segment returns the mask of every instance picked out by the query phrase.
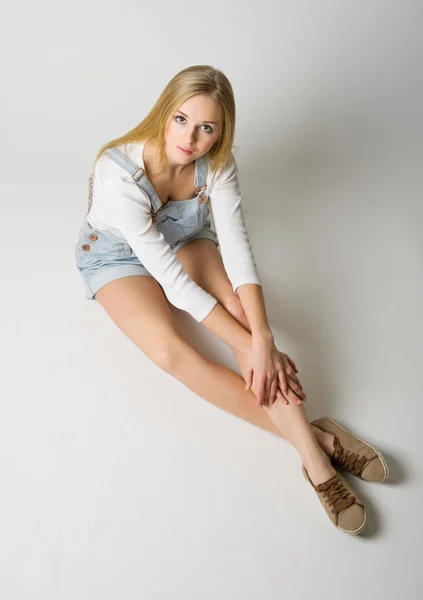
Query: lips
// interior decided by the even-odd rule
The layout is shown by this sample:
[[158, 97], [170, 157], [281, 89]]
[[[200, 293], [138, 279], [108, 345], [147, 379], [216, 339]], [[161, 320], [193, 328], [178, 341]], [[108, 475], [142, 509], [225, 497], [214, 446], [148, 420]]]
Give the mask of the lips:
[[179, 147], [178, 148], [182, 150], [184, 152], [188, 154], [194, 153], [192, 152], [194, 151], [187, 149], [186, 149], [182, 147], [177, 146]]

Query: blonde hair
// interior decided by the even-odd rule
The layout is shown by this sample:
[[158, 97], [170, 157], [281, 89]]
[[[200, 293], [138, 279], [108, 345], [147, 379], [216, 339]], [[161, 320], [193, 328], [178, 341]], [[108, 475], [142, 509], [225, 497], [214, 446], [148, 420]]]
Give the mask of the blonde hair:
[[158, 151], [159, 163], [163, 166], [167, 164], [165, 149], [166, 124], [175, 111], [187, 100], [196, 95], [205, 95], [214, 99], [221, 108], [222, 126], [220, 137], [208, 152], [209, 165], [213, 175], [226, 166], [229, 161], [234, 139], [236, 110], [233, 90], [230, 82], [223, 72], [207, 65], [194, 65], [182, 70], [173, 77], [166, 86], [149, 114], [135, 127], [124, 135], [105, 144], [96, 156], [95, 163], [107, 149], [126, 143], [136, 143], [153, 138]]

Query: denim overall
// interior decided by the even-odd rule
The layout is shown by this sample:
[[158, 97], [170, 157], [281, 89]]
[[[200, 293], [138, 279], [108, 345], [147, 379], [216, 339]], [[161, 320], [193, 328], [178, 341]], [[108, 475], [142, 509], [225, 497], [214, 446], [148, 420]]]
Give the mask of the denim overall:
[[[213, 240], [217, 247], [219, 244], [216, 233], [212, 230], [209, 215], [209, 200], [207, 188], [207, 177], [208, 161], [206, 156], [199, 157], [195, 162], [194, 184], [197, 192], [196, 198], [184, 200], [170, 200], [163, 206], [144, 170], [117, 148], [109, 148], [105, 152], [109, 157], [128, 172], [134, 181], [146, 194], [150, 200], [152, 221], [155, 227], [163, 236], [174, 252], [191, 240], [204, 238]], [[79, 232], [79, 238], [75, 248], [76, 267], [84, 279], [86, 299], [93, 299], [94, 295], [103, 285], [117, 278], [133, 275], [151, 275], [134, 252], [119, 229], [95, 229], [88, 223], [87, 218], [92, 203], [93, 171], [89, 180], [89, 194], [88, 209], [84, 223]]]

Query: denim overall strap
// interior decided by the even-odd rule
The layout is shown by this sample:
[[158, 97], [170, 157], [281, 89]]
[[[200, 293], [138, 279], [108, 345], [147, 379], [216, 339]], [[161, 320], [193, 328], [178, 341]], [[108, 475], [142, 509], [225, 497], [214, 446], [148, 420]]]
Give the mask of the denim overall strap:
[[195, 169], [194, 184], [197, 192], [203, 191], [204, 193], [207, 184], [207, 180], [208, 162], [207, 155], [204, 155], [195, 160]]
[[160, 207], [161, 203], [150, 183], [148, 180], [144, 169], [140, 167], [121, 151], [116, 148], [108, 148], [105, 152], [109, 157], [131, 175], [131, 176], [137, 185], [146, 192], [151, 204], [153, 212], [157, 211]]
[[[116, 148], [108, 148], [105, 152], [108, 156], [128, 172], [131, 176], [137, 185], [145, 191], [150, 201], [152, 208], [153, 215], [160, 210], [163, 206], [147, 176], [144, 169], [140, 167], [121, 151]], [[207, 182], [207, 172], [208, 164], [206, 156], [202, 156], [195, 160], [195, 168], [194, 183], [197, 193], [205, 191]]]

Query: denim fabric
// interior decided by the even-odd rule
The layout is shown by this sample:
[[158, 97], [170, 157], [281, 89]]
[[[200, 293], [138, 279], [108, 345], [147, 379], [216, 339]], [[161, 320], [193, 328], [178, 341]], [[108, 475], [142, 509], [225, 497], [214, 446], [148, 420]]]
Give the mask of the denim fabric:
[[[174, 252], [190, 241], [203, 238], [210, 239], [219, 247], [216, 233], [212, 230], [209, 215], [209, 200], [207, 188], [207, 171], [208, 165], [206, 155], [195, 160], [195, 170], [194, 183], [198, 195], [194, 198], [185, 200], [169, 201], [163, 206], [153, 187], [147, 178], [144, 170], [116, 148], [105, 150], [109, 157], [126, 170], [137, 184], [148, 196], [151, 206], [151, 213], [154, 226], [163, 236]], [[131, 247], [120, 230], [116, 229], [101, 230], [92, 227], [87, 220], [89, 210], [79, 231], [78, 240], [75, 246], [75, 259], [77, 268], [83, 278], [85, 285], [85, 297], [90, 300], [101, 287], [112, 280], [131, 275], [140, 275], [151, 276]], [[92, 174], [90, 180], [90, 194], [88, 206], [91, 207], [92, 199]]]

